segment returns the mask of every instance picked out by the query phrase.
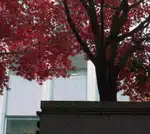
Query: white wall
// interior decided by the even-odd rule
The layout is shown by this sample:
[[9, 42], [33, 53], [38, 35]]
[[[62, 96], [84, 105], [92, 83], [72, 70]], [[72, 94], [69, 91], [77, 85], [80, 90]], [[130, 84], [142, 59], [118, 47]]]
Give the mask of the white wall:
[[130, 100], [128, 96], [124, 96], [122, 95], [123, 91], [119, 91], [117, 94], [117, 100], [120, 101], [130, 101]]
[[4, 133], [5, 121], [6, 108], [7, 104], [6, 106], [7, 99], [6, 101], [7, 97], [7, 92], [5, 89], [2, 96], [0, 94], [0, 134], [3, 134]]
[[[9, 83], [11, 90], [8, 91], [7, 115], [36, 115], [36, 111], [40, 110], [40, 103], [41, 99], [44, 100], [80, 100], [97, 101], [99, 97], [97, 91], [96, 80], [94, 67], [91, 62], [88, 62], [88, 70], [87, 74], [82, 73], [84, 74], [77, 76], [72, 76], [68, 79], [61, 78], [50, 81], [45, 82], [43, 86], [40, 86], [37, 82], [33, 81], [31, 82], [22, 78], [18, 76], [11, 75], [10, 78], [10, 83]], [[118, 101], [129, 101], [129, 98], [126, 96], [121, 96], [121, 93], [118, 93]], [[0, 113], [2, 113], [2, 102], [3, 98], [1, 96], [0, 101]]]
[[29, 81], [22, 78], [18, 76], [12, 75], [10, 77], [10, 86], [11, 90], [8, 91], [8, 98], [7, 111], [7, 115], [36, 115], [36, 111], [40, 110], [40, 104], [41, 98], [42, 86], [40, 86], [37, 82], [33, 81]]
[[4, 129], [2, 129], [4, 125], [3, 120], [4, 116], [3, 109], [3, 96], [0, 95], [0, 133], [2, 133], [2, 130]]
[[[3, 96], [0, 95], [0, 120], [1, 121], [2, 120], [3, 110]], [[0, 127], [2, 124], [1, 122], [0, 122]]]
[[96, 78], [95, 68], [92, 62], [90, 61], [88, 61], [87, 64], [87, 100], [90, 101], [99, 101], [99, 97], [97, 85]]
[[72, 77], [65, 79], [67, 78], [63, 78], [55, 79], [53, 81], [53, 93], [52, 97], [54, 97], [51, 99], [56, 100], [64, 100], [79, 101], [79, 100], [86, 101], [87, 99], [87, 95], [86, 97], [87, 91], [87, 76], [85, 75], [80, 75], [78, 76], [70, 76]]

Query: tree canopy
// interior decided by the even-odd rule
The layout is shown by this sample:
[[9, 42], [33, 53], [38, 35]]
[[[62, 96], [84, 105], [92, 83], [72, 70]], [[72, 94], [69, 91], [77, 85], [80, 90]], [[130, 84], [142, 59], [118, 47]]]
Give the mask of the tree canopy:
[[74, 69], [69, 58], [71, 56], [75, 56], [83, 51], [88, 59], [92, 61], [96, 68], [100, 68], [100, 81], [98, 80], [100, 84], [107, 84], [112, 88], [111, 86], [114, 80], [116, 90], [123, 90], [125, 95], [130, 96], [130, 99], [134, 101], [143, 101], [150, 96], [150, 4], [149, 0], [121, 0], [123, 1], [115, 0], [19, 0], [1, 0], [0, 3], [0, 66], [0, 88], [2, 89], [7, 86], [8, 78], [6, 70], [8, 69], [13, 70], [17, 74], [29, 80], [36, 80], [40, 83], [46, 79], [50, 79], [55, 76], [58, 77], [62, 76], [64, 77], [68, 77], [68, 70]]

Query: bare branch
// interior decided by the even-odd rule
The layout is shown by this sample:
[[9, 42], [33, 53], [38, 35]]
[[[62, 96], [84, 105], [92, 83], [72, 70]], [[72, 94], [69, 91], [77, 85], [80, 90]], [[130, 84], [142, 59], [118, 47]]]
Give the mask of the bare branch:
[[67, 15], [67, 20], [70, 26], [70, 27], [72, 30], [76, 38], [82, 47], [84, 51], [88, 56], [89, 58], [93, 63], [94, 65], [95, 63], [95, 57], [94, 56], [89, 49], [87, 43], [83, 41], [78, 32], [73, 22], [72, 21], [70, 14], [69, 7], [68, 9], [67, 1], [65, 0], [63, 0], [63, 4], [65, 9], [66, 17]]

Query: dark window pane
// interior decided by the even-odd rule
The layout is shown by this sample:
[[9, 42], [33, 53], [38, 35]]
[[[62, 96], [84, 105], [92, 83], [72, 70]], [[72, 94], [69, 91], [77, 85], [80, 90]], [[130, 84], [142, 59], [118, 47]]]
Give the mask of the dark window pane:
[[36, 127], [38, 119], [39, 118], [29, 117], [21, 117], [23, 118], [16, 117], [18, 118], [12, 117], [10, 118], [9, 116], [7, 119], [6, 134], [35, 134], [36, 129], [37, 131], [37, 125]]

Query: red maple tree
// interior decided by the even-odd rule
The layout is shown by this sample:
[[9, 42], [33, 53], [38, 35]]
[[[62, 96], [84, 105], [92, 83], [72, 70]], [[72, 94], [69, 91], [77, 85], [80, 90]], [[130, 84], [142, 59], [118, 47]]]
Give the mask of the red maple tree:
[[143, 101], [150, 97], [150, 23], [150, 4], [149, 0], [83, 0], [20, 0], [22, 1], [14, 0], [9, 1], [7, 0], [0, 0], [0, 16], [1, 20], [0, 25], [0, 64], [1, 68], [0, 81], [1, 89], [7, 86], [8, 78], [6, 71], [6, 68], [10, 69], [16, 72], [16, 74], [21, 76], [29, 80], [33, 80], [36, 79], [39, 83], [54, 76], [59, 77], [61, 76], [66, 77], [68, 76], [68, 70], [73, 69], [69, 56], [75, 56], [83, 51], [87, 55], [88, 59], [92, 61], [95, 66], [98, 87], [101, 101], [116, 101], [116, 95], [118, 90], [123, 90], [125, 95], [130, 96], [130, 99], [134, 101]]

